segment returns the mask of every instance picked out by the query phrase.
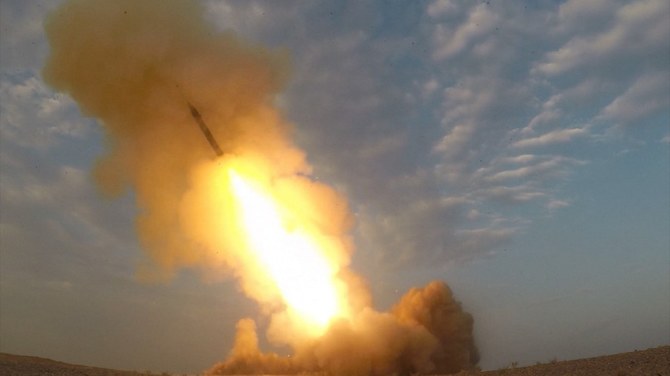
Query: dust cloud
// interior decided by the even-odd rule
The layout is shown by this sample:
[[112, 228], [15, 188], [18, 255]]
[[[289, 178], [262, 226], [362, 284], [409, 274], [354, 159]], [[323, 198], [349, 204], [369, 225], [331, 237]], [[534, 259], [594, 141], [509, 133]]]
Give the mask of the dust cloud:
[[273, 353], [264, 353], [259, 350], [255, 324], [249, 319], [241, 320], [238, 324], [235, 344], [227, 360], [215, 366], [207, 372], [211, 375], [238, 374], [295, 374], [324, 372], [331, 375], [388, 375], [393, 374], [408, 375], [418, 373], [455, 373], [465, 369], [472, 369], [480, 358], [472, 337], [473, 321], [471, 315], [463, 311], [446, 284], [436, 281], [422, 288], [411, 289], [389, 312], [378, 312], [367, 306], [352, 319], [335, 321], [323, 336], [297, 346], [292, 357], [280, 357]]

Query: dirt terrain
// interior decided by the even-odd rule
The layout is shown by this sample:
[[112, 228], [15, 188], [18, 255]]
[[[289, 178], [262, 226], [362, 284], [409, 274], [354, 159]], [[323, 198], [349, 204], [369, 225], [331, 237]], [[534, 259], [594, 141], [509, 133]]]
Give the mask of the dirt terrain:
[[[500, 375], [511, 376], [601, 376], [670, 376], [670, 345], [646, 350], [585, 359], [552, 362], [528, 367], [508, 368], [494, 371], [474, 372], [461, 372], [456, 375], [461, 376], [496, 376]], [[68, 375], [93, 376], [137, 376], [153, 374], [108, 369], [69, 364], [37, 357], [13, 355], [0, 353], [0, 376], [39, 375], [63, 376]], [[161, 375], [159, 372], [152, 375]]]
[[142, 376], [150, 374], [101, 368], [70, 364], [43, 358], [28, 356], [13, 355], [4, 353], [0, 353], [0, 376], [36, 376], [40, 375], [57, 376], [73, 375], [84, 376]]
[[511, 367], [494, 371], [476, 372], [460, 372], [457, 376], [497, 376], [501, 375], [508, 376], [607, 376], [670, 376], [670, 345], [641, 351], [637, 351], [605, 356], [583, 359], [553, 362], [526, 367]]

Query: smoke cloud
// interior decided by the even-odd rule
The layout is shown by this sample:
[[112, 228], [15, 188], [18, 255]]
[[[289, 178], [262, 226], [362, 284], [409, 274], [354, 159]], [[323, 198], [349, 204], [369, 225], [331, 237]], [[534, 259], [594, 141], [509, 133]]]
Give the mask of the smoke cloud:
[[472, 337], [473, 321], [471, 315], [463, 311], [459, 303], [455, 301], [450, 290], [444, 283], [435, 281], [420, 289], [411, 289], [388, 313], [378, 312], [367, 306], [352, 319], [336, 321], [322, 337], [294, 348], [295, 352], [291, 357], [280, 357], [272, 353], [264, 353], [259, 350], [255, 324], [249, 319], [241, 320], [238, 324], [235, 344], [227, 360], [213, 367], [207, 374], [215, 375], [256, 374], [294, 374], [308, 372], [323, 372], [334, 375], [377, 375], [427, 373], [455, 373], [465, 369], [471, 369], [480, 359]]
[[[200, 268], [208, 278], [235, 277], [245, 295], [257, 301], [270, 320], [267, 336], [272, 345], [288, 346], [294, 351], [290, 358], [260, 351], [255, 322], [245, 318], [238, 323], [235, 344], [227, 360], [209, 370], [212, 374], [328, 372], [332, 374], [361, 375], [421, 372], [454, 372], [471, 367], [479, 360], [472, 335], [473, 317], [463, 311], [444, 282], [434, 282], [423, 288], [410, 290], [389, 313], [374, 311], [365, 281], [348, 268], [354, 247], [349, 234], [353, 223], [345, 198], [328, 186], [310, 178], [311, 168], [304, 153], [291, 140], [292, 129], [272, 103], [288, 78], [288, 55], [241, 41], [231, 33], [218, 33], [204, 21], [201, 7], [191, 0], [68, 0], [47, 18], [45, 25], [51, 49], [43, 74], [45, 82], [75, 99], [85, 115], [97, 118], [104, 129], [106, 150], [93, 169], [94, 178], [102, 193], [112, 198], [132, 189], [138, 209], [136, 225], [140, 242], [148, 255], [148, 261], [140, 267], [140, 277], [152, 280], [168, 279], [180, 267]], [[261, 262], [248, 251], [236, 213], [229, 169], [243, 172], [279, 202], [289, 215], [286, 226], [306, 229], [319, 245], [337, 285], [337, 295], [347, 303], [348, 316], [335, 319], [320, 336], [305, 336]], [[225, 154], [218, 159], [191, 116], [189, 102], [199, 110]]]

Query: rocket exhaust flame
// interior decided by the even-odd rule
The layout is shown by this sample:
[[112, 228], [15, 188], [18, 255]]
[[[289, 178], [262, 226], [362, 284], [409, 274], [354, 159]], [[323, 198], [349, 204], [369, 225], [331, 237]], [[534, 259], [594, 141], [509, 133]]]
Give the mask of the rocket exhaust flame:
[[323, 333], [331, 320], [343, 312], [337, 294], [335, 275], [337, 271], [322, 254], [318, 244], [301, 228], [287, 229], [281, 214], [281, 210], [273, 200], [240, 176], [237, 172], [230, 170], [229, 174], [233, 192], [239, 211], [239, 215], [245, 231], [245, 239], [250, 249], [260, 261], [265, 271], [275, 282], [291, 313], [296, 314], [299, 320], [309, 327], [311, 334], [319, 335]]
[[[337, 316], [342, 316], [344, 310], [337, 293], [336, 270], [321, 253], [319, 244], [302, 228], [287, 229], [282, 218], [281, 211], [270, 197], [231, 169], [228, 173], [239, 219], [243, 225], [245, 243], [262, 265], [265, 273], [269, 275], [277, 286], [284, 301], [288, 306], [290, 314], [294, 315], [306, 325], [314, 335], [322, 334], [332, 319]], [[223, 153], [199, 112], [192, 104], [188, 103], [192, 115], [215, 152], [220, 158]]]
[[[265, 273], [269, 275], [277, 286], [284, 301], [288, 305], [289, 314], [302, 321], [312, 335], [321, 335], [334, 317], [344, 315], [344, 309], [337, 294], [336, 268], [331, 265], [321, 252], [320, 246], [313, 237], [302, 228], [294, 225], [292, 230], [287, 229], [281, 214], [281, 210], [273, 199], [234, 170], [230, 169], [228, 173], [238, 217], [243, 226], [244, 240], [249, 250], [258, 259]], [[188, 103], [191, 114], [218, 157], [223, 156], [223, 152], [199, 112], [192, 104]]]
[[[150, 261], [139, 266], [141, 279], [168, 279], [178, 268], [199, 268], [209, 279], [235, 277], [243, 293], [257, 302], [269, 321], [266, 333], [271, 345], [288, 347], [294, 352], [290, 358], [259, 350], [255, 322], [242, 318], [229, 358], [208, 371], [213, 374], [282, 374], [312, 372], [347, 375], [372, 375], [457, 372], [471, 367], [479, 360], [472, 334], [473, 318], [464, 311], [442, 281], [409, 291], [388, 313], [374, 310], [365, 281], [348, 267], [354, 247], [350, 234], [353, 222], [346, 199], [329, 186], [310, 178], [312, 168], [291, 139], [291, 129], [272, 102], [285, 81], [285, 56], [241, 41], [229, 33], [219, 33], [204, 21], [200, 3], [188, 0], [67, 0], [44, 21], [51, 50], [42, 74], [49, 85], [74, 97], [85, 115], [96, 117], [105, 130], [107, 150], [92, 172], [101, 192], [116, 196], [128, 188], [133, 189], [138, 207], [137, 236]], [[217, 156], [215, 162], [192, 127], [194, 119]], [[208, 109], [206, 125], [199, 111], [189, 102], [190, 117], [184, 110], [184, 97]], [[225, 154], [215, 139], [225, 140]]]

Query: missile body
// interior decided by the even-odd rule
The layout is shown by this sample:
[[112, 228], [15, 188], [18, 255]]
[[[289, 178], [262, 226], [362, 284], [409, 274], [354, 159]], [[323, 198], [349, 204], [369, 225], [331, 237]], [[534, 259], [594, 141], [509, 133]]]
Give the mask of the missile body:
[[187, 102], [190, 109], [191, 114], [206, 138], [212, 148], [218, 157], [223, 156], [223, 152], [216, 140], [203, 120], [199, 112], [192, 104]]

